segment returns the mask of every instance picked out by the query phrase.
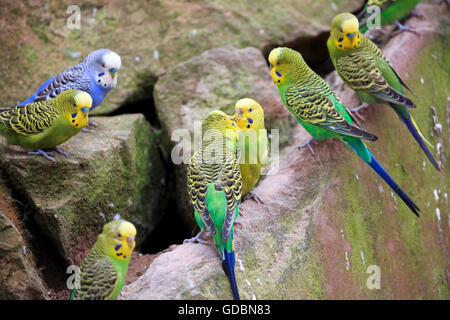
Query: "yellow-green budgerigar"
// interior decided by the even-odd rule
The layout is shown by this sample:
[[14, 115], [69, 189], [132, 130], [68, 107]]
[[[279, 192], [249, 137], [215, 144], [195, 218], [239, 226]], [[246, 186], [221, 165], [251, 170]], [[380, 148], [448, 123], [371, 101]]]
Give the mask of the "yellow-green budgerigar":
[[267, 163], [268, 157], [268, 138], [264, 123], [264, 111], [260, 104], [253, 99], [246, 98], [238, 100], [235, 106], [235, 113], [230, 120], [235, 121], [242, 132], [239, 137], [238, 142], [239, 149], [241, 152], [241, 164], [240, 164], [242, 179], [242, 197], [252, 197], [258, 202], [263, 202], [255, 192], [251, 190], [257, 183], [263, 169]]
[[190, 161], [187, 176], [187, 181], [190, 199], [193, 206], [195, 219], [201, 230], [200, 234], [193, 239], [197, 240], [204, 231], [211, 233], [222, 260], [222, 267], [229, 280], [234, 300], [240, 300], [235, 275], [235, 260], [233, 238], [233, 224], [238, 215], [242, 192], [242, 181], [238, 159], [237, 140], [239, 133], [239, 128], [222, 111], [214, 110], [202, 121], [202, 140], [201, 149], [194, 153]]
[[365, 131], [359, 127], [340, 99], [324, 80], [309, 68], [300, 53], [288, 48], [277, 48], [272, 50], [269, 56], [270, 71], [273, 79], [278, 88], [282, 100], [290, 112], [294, 114], [297, 119], [313, 138], [319, 140], [331, 138], [337, 138], [350, 148], [376, 172], [393, 190], [399, 196], [415, 215], [419, 216], [420, 209], [400, 187], [378, 162], [366, 146], [362, 139], [373, 141], [377, 140], [376, 136]]
[[37, 150], [28, 154], [40, 154], [54, 162], [54, 158], [50, 157], [51, 153], [44, 150], [53, 148], [67, 156], [67, 154], [57, 147], [78, 133], [85, 127], [88, 121], [88, 115], [92, 102], [92, 98], [88, 93], [77, 90], [68, 90], [63, 92], [54, 99], [45, 101], [35, 102], [22, 106], [18, 106], [8, 109], [0, 109], [0, 134], [6, 138], [9, 144], [18, 145], [26, 149]]
[[83, 262], [80, 271], [80, 287], [73, 290], [71, 295], [70, 300], [114, 300], [120, 292], [124, 284], [132, 251], [135, 247], [135, 239], [137, 232], [135, 226], [131, 223], [117, 217], [116, 219], [104, 225], [103, 230], [87, 256]]
[[332, 62], [342, 79], [355, 91], [363, 103], [384, 103], [390, 105], [406, 126], [433, 165], [439, 170], [439, 166], [429, 150], [426, 143], [430, 144], [427, 140], [408, 110], [408, 108], [416, 108], [415, 104], [408, 98], [404, 94], [402, 86], [412, 92], [406, 85], [378, 47], [369, 39], [359, 32], [359, 27], [357, 18], [353, 15], [349, 13], [343, 13], [338, 15], [333, 19], [329, 38], [327, 44]]

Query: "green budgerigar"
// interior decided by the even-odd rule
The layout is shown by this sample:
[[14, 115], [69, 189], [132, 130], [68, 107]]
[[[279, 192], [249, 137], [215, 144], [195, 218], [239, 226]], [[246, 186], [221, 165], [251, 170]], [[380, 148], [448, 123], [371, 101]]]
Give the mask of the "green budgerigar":
[[7, 143], [20, 146], [26, 149], [37, 150], [28, 154], [40, 154], [54, 162], [54, 158], [50, 157], [51, 153], [43, 150], [54, 149], [66, 155], [62, 150], [57, 147], [81, 131], [86, 125], [88, 121], [88, 114], [92, 104], [92, 98], [88, 93], [77, 90], [67, 90], [58, 95], [57, 97], [51, 100], [31, 103], [23, 106], [0, 110], [0, 134], [7, 138]]
[[135, 245], [135, 239], [137, 232], [135, 227], [132, 223], [118, 218], [104, 225], [102, 233], [98, 237], [96, 242], [83, 262], [80, 271], [80, 287], [73, 290], [71, 295], [70, 300], [114, 300], [120, 292], [124, 284], [131, 255]]
[[375, 12], [368, 10], [369, 7], [373, 6], [377, 6], [380, 10], [380, 17], [379, 17], [381, 26], [396, 23], [400, 31], [408, 30], [413, 31], [415, 30], [402, 25], [399, 21], [408, 16], [411, 12], [421, 0], [367, 0], [362, 10], [357, 15], [360, 22], [360, 32], [365, 33], [368, 29], [368, 21]]
[[270, 71], [273, 79], [278, 88], [282, 100], [290, 112], [294, 114], [299, 122], [314, 139], [321, 140], [331, 138], [337, 138], [350, 148], [376, 172], [393, 190], [399, 196], [415, 215], [419, 216], [420, 211], [418, 207], [376, 160], [364, 143], [362, 139], [373, 141], [377, 140], [376, 136], [365, 131], [359, 127], [340, 99], [324, 80], [313, 71], [309, 67], [303, 59], [300, 53], [288, 48], [277, 48], [272, 50], [269, 56]]
[[355, 91], [362, 102], [367, 103], [384, 103], [389, 105], [394, 110], [413, 136], [433, 165], [439, 170], [439, 166], [429, 150], [426, 143], [430, 144], [427, 140], [410, 113], [408, 108], [416, 108], [415, 104], [408, 98], [404, 95], [402, 86], [412, 92], [406, 85], [378, 47], [369, 39], [359, 32], [359, 27], [357, 18], [353, 15], [349, 13], [343, 13], [338, 15], [333, 19], [329, 38], [327, 44], [331, 59], [338, 73], [347, 84]]
[[206, 230], [212, 235], [222, 260], [222, 267], [229, 280], [234, 300], [240, 300], [235, 275], [235, 260], [233, 240], [233, 224], [238, 215], [242, 192], [242, 182], [238, 158], [237, 141], [239, 133], [239, 129], [235, 123], [231, 121], [225, 113], [215, 110], [210, 113], [202, 122], [202, 140], [201, 149], [194, 153], [190, 161], [187, 176], [188, 187], [190, 199], [193, 206], [195, 219], [201, 230], [200, 234], [194, 238], [198, 240], [200, 235]]
[[268, 159], [268, 147], [269, 143], [267, 133], [264, 122], [264, 111], [260, 104], [253, 99], [243, 98], [236, 102], [235, 107], [235, 113], [231, 119], [233, 122], [234, 120], [242, 132], [239, 137], [238, 142], [239, 149], [241, 152], [241, 164], [240, 164], [242, 179], [242, 197], [248, 196], [259, 202], [263, 202], [255, 192], [251, 190], [257, 183], [263, 169], [267, 163]]

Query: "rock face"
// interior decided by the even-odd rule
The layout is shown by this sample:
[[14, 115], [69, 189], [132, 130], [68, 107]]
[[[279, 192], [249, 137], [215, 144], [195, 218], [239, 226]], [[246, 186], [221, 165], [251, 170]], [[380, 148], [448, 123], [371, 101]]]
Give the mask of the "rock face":
[[[279, 43], [302, 37], [311, 37], [327, 29], [332, 17], [339, 12], [355, 10], [362, 5], [360, 0], [325, 1], [307, 0], [286, 0], [245, 2], [211, 1], [182, 2], [176, 1], [153, 1], [149, 4], [137, 1], [98, 1], [94, 4], [90, 1], [78, 1], [76, 7], [69, 8], [73, 3], [69, 1], [48, 2], [41, 0], [29, 3], [9, 0], [2, 2], [0, 13], [2, 17], [0, 41], [4, 50], [0, 50], [0, 60], [9, 62], [0, 66], [0, 105], [12, 105], [29, 97], [45, 80], [77, 63], [90, 52], [106, 46], [121, 55], [123, 66], [119, 73], [119, 85], [94, 112], [98, 114], [106, 114], [116, 109], [125, 102], [130, 103], [137, 100], [147, 100], [151, 95], [151, 90], [141, 90], [142, 87], [151, 88], [157, 77], [177, 64], [210, 49], [227, 45], [242, 47], [252, 46], [262, 48], [266, 45]], [[65, 54], [67, 49], [72, 53], [77, 51], [80, 57]], [[80, 20], [79, 28], [75, 24], [78, 9]]]
[[[0, 187], [0, 288], [0, 300], [9, 299], [44, 299], [45, 295], [45, 287], [37, 271], [27, 245], [21, 233], [14, 223], [12, 219], [18, 221], [17, 213], [10, 207], [11, 197], [1, 184]], [[0, 176], [0, 183], [5, 183]]]
[[[448, 109], [449, 76], [447, 72], [448, 16], [432, 7], [423, 5], [419, 7], [427, 15], [428, 21], [412, 18], [410, 24], [418, 28], [421, 36], [410, 33], [399, 34], [383, 50], [402, 77], [417, 95], [418, 108], [412, 111], [419, 125], [435, 146], [443, 168], [441, 172], [436, 171], [390, 108], [383, 106], [372, 106], [366, 114], [365, 128], [379, 137], [377, 144], [367, 144], [377, 159], [419, 206], [423, 215], [417, 219], [377, 175], [351, 151], [338, 141], [325, 141], [314, 145], [317, 154], [313, 155], [307, 150], [298, 151], [295, 147], [288, 147], [281, 160], [278, 172], [265, 178], [256, 190], [265, 203], [261, 206], [250, 200], [244, 201], [241, 206], [244, 216], [238, 219], [243, 225], [243, 229], [235, 228], [236, 275], [241, 297], [249, 299], [448, 299], [449, 223], [448, 195], [450, 174], [446, 168], [450, 149], [439, 146], [449, 142], [450, 128]], [[157, 257], [143, 276], [123, 289], [122, 299], [231, 299], [231, 292], [214, 245], [183, 244]], [[341, 83], [337, 90], [347, 106], [353, 107], [359, 104], [353, 92]], [[305, 141], [309, 136], [299, 127], [292, 145]]]
[[[265, 124], [267, 128], [280, 130], [280, 144], [285, 146], [293, 134], [293, 129], [296, 125], [295, 121], [284, 107], [280, 98], [278, 91], [271, 78], [266, 61], [259, 50], [252, 48], [239, 49], [229, 46], [210, 50], [185, 62], [180, 64], [159, 79], [155, 86], [154, 94], [156, 110], [163, 126], [163, 147], [166, 157], [170, 162], [172, 147], [179, 142], [171, 142], [171, 138], [175, 131], [181, 129], [187, 129], [192, 139], [192, 151], [194, 139], [194, 123], [198, 121], [200, 129], [200, 123], [211, 110], [219, 109], [230, 115], [234, 114], [234, 105], [239, 99], [247, 97], [257, 100], [265, 110]], [[177, 194], [180, 204], [181, 212], [188, 223], [194, 226], [193, 211], [189, 201], [186, 183], [186, 175], [189, 156], [185, 164], [175, 165]]]
[[79, 263], [102, 229], [105, 220], [110, 221], [115, 213], [120, 213], [122, 217], [134, 223], [138, 230], [137, 243], [142, 242], [161, 217], [164, 209], [165, 179], [165, 169], [151, 128], [141, 114], [94, 118], [99, 125], [93, 134], [81, 132], [61, 147], [71, 155], [71, 159], [56, 154], [56, 165], [42, 157], [28, 155], [19, 147], [5, 145], [5, 139], [0, 140], [0, 163], [7, 173], [14, 189], [30, 204], [32, 214], [44, 232], [52, 238], [64, 258], [71, 263]]

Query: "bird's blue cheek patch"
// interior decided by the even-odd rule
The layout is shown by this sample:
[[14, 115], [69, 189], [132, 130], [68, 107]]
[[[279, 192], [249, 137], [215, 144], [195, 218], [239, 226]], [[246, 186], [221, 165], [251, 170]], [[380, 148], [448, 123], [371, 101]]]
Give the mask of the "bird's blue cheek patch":
[[115, 246], [114, 250], [117, 251], [122, 247], [122, 244], [119, 244]]
[[77, 114], [78, 113], [75, 113], [71, 115], [73, 117], [71, 118], [76, 118]]
[[283, 76], [277, 71], [275, 71], [276, 75], [279, 77]]
[[338, 42], [342, 42], [343, 40], [343, 38], [339, 38], [338, 41]]
[[102, 72], [97, 75], [100, 77], [104, 75], [106, 73]]
[[253, 122], [254, 121], [250, 118], [248, 118], [248, 121], [251, 125]]

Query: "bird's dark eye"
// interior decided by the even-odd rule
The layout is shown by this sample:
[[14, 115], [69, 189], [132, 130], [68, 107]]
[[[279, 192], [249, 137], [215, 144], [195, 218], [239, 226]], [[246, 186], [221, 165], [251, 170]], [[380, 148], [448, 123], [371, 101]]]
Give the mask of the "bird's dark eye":
[[119, 233], [117, 236], [120, 238], [122, 238], [122, 235]]
[[102, 67], [105, 68], [105, 63], [102, 63]]
[[76, 104], [74, 104], [72, 105], [76, 108], [77, 107]]
[[280, 62], [277, 62], [277, 66], [281, 65], [280, 64]]
[[249, 112], [252, 112], [253, 111], [251, 107], [249, 110]]

